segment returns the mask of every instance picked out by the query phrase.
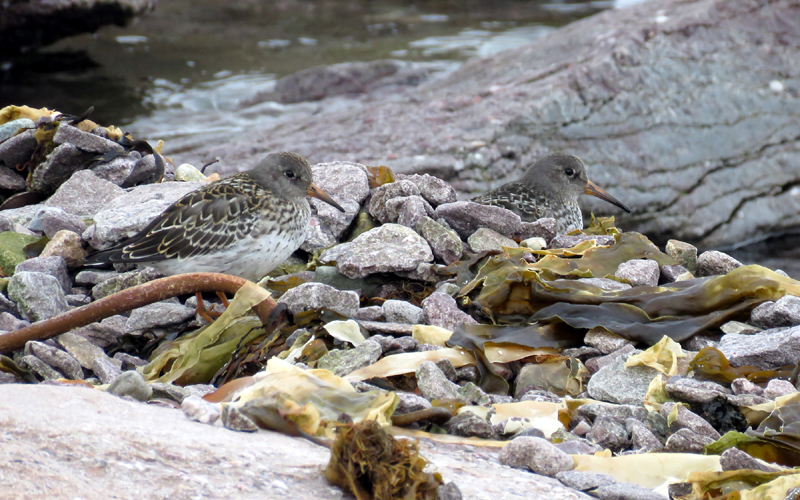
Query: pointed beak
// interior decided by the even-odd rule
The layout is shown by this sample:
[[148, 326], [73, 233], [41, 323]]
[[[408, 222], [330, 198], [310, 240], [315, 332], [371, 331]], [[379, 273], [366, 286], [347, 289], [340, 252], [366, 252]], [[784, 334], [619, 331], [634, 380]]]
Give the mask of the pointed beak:
[[326, 193], [313, 183], [312, 183], [308, 189], [307, 192], [308, 195], [319, 199], [331, 205], [340, 211], [345, 213], [345, 209], [336, 202]]
[[591, 181], [588, 182], [585, 193], [599, 198], [616, 206], [624, 210], [630, 214], [633, 210], [609, 194], [604, 190], [595, 184]]

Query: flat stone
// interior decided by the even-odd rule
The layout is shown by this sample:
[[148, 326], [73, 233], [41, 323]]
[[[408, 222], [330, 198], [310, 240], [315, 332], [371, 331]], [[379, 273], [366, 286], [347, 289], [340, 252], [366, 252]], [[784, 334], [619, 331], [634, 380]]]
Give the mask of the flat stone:
[[437, 219], [441, 218], [445, 219], [452, 229], [456, 231], [462, 239], [466, 239], [480, 228], [485, 227], [509, 238], [513, 237], [520, 228], [522, 222], [519, 216], [510, 211], [500, 207], [484, 205], [466, 201], [458, 201], [458, 202], [442, 204], [436, 208], [433, 218]]
[[694, 277], [685, 267], [679, 264], [674, 265], [666, 265], [661, 267], [660, 278], [660, 282], [667, 283], [672, 283], [689, 279], [693, 279]]
[[359, 204], [365, 200], [369, 193], [369, 182], [365, 165], [344, 161], [337, 161], [328, 163], [320, 163], [311, 166], [314, 182], [326, 193], [339, 199], [350, 199]]
[[503, 247], [516, 248], [520, 246], [515, 241], [487, 228], [479, 228], [476, 232], [469, 236], [468, 243], [474, 252], [478, 253], [486, 251], [498, 251], [502, 252]]
[[92, 297], [97, 300], [131, 287], [137, 286], [161, 277], [161, 275], [154, 268], [147, 268], [140, 270], [132, 271], [124, 273], [115, 273], [105, 280], [100, 282], [92, 288]]
[[606, 474], [583, 471], [577, 471], [571, 470], [557, 473], [555, 477], [567, 486], [582, 491], [592, 490], [600, 486], [617, 483], [612, 476]]
[[112, 183], [99, 178], [92, 172], [88, 170], [81, 170], [73, 174], [67, 181], [60, 185], [53, 195], [44, 202], [45, 206], [58, 208], [69, 214], [80, 216], [93, 216], [107, 204], [116, 198], [125, 194], [124, 190]]
[[411, 196], [419, 196], [420, 192], [416, 184], [410, 181], [399, 180], [392, 183], [388, 183], [378, 187], [373, 190], [369, 201], [367, 205], [367, 211], [377, 220], [383, 224], [397, 222], [397, 207], [387, 206], [387, 202], [395, 198], [405, 198]]
[[720, 384], [710, 381], [703, 381], [686, 377], [673, 376], [668, 379], [665, 385], [665, 389], [668, 395], [675, 400], [693, 403], [705, 403], [713, 401], [721, 396], [725, 396], [732, 393], [730, 390]]
[[526, 467], [538, 474], [553, 477], [559, 473], [574, 469], [574, 462], [572, 458], [545, 439], [534, 437], [523, 436], [514, 439], [499, 452], [498, 459], [500, 463], [514, 467], [521, 468]]
[[291, 313], [296, 314], [303, 311], [326, 308], [350, 318], [354, 317], [359, 308], [359, 295], [352, 291], [340, 291], [328, 285], [313, 282], [302, 284], [289, 290], [278, 299], [278, 303], [286, 303]]
[[800, 359], [800, 326], [765, 330], [751, 335], [733, 334], [726, 334], [721, 338], [718, 348], [726, 357], [733, 366], [757, 366], [765, 370], [772, 370], [788, 364], [795, 364], [797, 359]]
[[598, 349], [604, 355], [617, 351], [627, 345], [635, 345], [636, 342], [626, 339], [601, 327], [597, 327], [589, 330], [584, 338], [584, 343], [588, 346]]
[[615, 483], [599, 487], [592, 493], [602, 500], [668, 500], [667, 496], [659, 494], [647, 488], [631, 483]]
[[[671, 431], [676, 432], [681, 429], [687, 429], [703, 437], [708, 438], [713, 442], [722, 436], [704, 419], [682, 405], [678, 405], [677, 415], [675, 419], [670, 423], [669, 427]], [[665, 404], [660, 411], [665, 416], [669, 415], [673, 405], [669, 405]]]
[[67, 212], [59, 208], [46, 206], [40, 209], [35, 215], [27, 227], [33, 231], [43, 231], [47, 237], [52, 239], [55, 234], [61, 230], [68, 230], [80, 234], [88, 227], [82, 217]]
[[320, 262], [325, 263], [335, 262], [338, 271], [348, 277], [353, 278], [362, 278], [371, 274], [400, 271], [411, 271], [416, 269], [420, 264], [433, 262], [434, 258], [430, 247], [424, 239], [411, 229], [397, 224], [384, 224], [360, 235], [351, 242], [338, 245], [323, 252], [320, 256]]
[[395, 391], [399, 401], [394, 413], [395, 415], [399, 415], [422, 410], [427, 409], [432, 407], [431, 403], [425, 398], [413, 393], [401, 391]]
[[468, 410], [460, 413], [443, 424], [443, 428], [450, 434], [457, 436], [468, 437], [475, 437], [483, 439], [497, 439], [498, 437], [492, 425], [484, 419]]
[[95, 359], [100, 358], [108, 358], [104, 350], [90, 342], [84, 337], [71, 332], [68, 332], [56, 337], [56, 341], [70, 354], [76, 359], [83, 368], [90, 370], [93, 368]]
[[53, 139], [54, 144], [71, 144], [81, 150], [87, 152], [101, 155], [111, 151], [123, 152], [123, 147], [118, 143], [91, 133], [83, 131], [67, 123], [61, 122], [58, 127]]
[[41, 258], [57, 257], [64, 260], [67, 268], [75, 268], [81, 266], [87, 253], [83, 248], [83, 241], [77, 233], [67, 230], [60, 230], [52, 236], [50, 240], [40, 254]]
[[111, 384], [122, 375], [122, 371], [120, 367], [121, 363], [108, 357], [97, 357], [93, 363], [92, 370], [96, 377], [104, 384]]
[[709, 437], [697, 433], [687, 428], [682, 428], [677, 431], [667, 439], [664, 446], [664, 450], [668, 452], [679, 453], [702, 453], [706, 445], [712, 444], [715, 440]]
[[42, 342], [34, 341], [28, 341], [25, 346], [24, 351], [25, 355], [33, 355], [64, 375], [65, 378], [76, 380], [84, 380], [83, 370], [78, 360], [68, 353], [46, 344]]
[[774, 302], [770, 301], [762, 303], [751, 311], [751, 322], [758, 327], [765, 329], [779, 327], [800, 325], [800, 297], [790, 295], [786, 295]]
[[71, 331], [71, 333], [85, 338], [93, 344], [103, 349], [107, 349], [115, 347], [119, 344], [121, 338], [125, 333], [126, 329], [127, 317], [120, 315], [116, 315], [105, 319], [100, 322], [91, 324]]
[[126, 329], [127, 333], [138, 332], [156, 327], [162, 327], [179, 324], [194, 318], [196, 310], [178, 303], [164, 302], [163, 301], [137, 308], [131, 311], [129, 318], [126, 324]]
[[595, 420], [590, 431], [586, 434], [586, 438], [605, 449], [609, 449], [613, 452], [619, 452], [630, 447], [631, 443], [628, 435], [628, 431], [624, 421], [618, 418], [607, 416], [598, 416]]
[[646, 453], [658, 451], [662, 449], [663, 445], [653, 432], [641, 421], [635, 418], [629, 418], [625, 420], [625, 424], [631, 439], [632, 451], [636, 453]]
[[744, 469], [749, 469], [767, 472], [776, 472], [780, 470], [778, 467], [772, 467], [753, 457], [747, 453], [734, 447], [724, 450], [720, 457], [720, 465], [723, 471], [732, 471]]
[[357, 370], [365, 367], [377, 362], [383, 352], [379, 342], [368, 339], [352, 349], [346, 350], [334, 350], [330, 351], [324, 356], [317, 361], [317, 367], [323, 369], [327, 369], [339, 376], [343, 377]]
[[[30, 160], [36, 148], [38, 143], [35, 137], [35, 130], [26, 130], [3, 141], [0, 145], [0, 163], [11, 169], [15, 169], [19, 166], [23, 165]], [[12, 184], [19, 184], [16, 181]], [[19, 176], [18, 174], [13, 174]]]

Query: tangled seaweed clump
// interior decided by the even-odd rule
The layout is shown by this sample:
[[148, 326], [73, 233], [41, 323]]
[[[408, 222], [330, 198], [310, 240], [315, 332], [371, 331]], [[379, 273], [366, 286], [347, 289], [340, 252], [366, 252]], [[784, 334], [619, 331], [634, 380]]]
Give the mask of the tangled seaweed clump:
[[[796, 477], [779, 466], [798, 466], [795, 406], [800, 315], [800, 282], [760, 266], [743, 266], [717, 251], [698, 255], [691, 245], [671, 241], [663, 251], [640, 233], [619, 231], [613, 218], [595, 218], [587, 229], [557, 236], [552, 218], [528, 223], [506, 209], [456, 201], [454, 188], [431, 175], [399, 175], [386, 168], [343, 162], [313, 165], [315, 182], [346, 209], [344, 214], [311, 200], [316, 212], [310, 235], [299, 251], [259, 286], [227, 276], [195, 274], [160, 278], [150, 270], [100, 270], [81, 267], [86, 250], [106, 248], [149, 221], [125, 190], [175, 199], [202, 184], [176, 182], [146, 183], [167, 178], [165, 169], [145, 183], [128, 181], [145, 158], [168, 165], [156, 150], [144, 155], [106, 137], [108, 152], [94, 151], [82, 116], [22, 128], [0, 145], [0, 158], [9, 169], [9, 147], [33, 132], [25, 158], [25, 190], [49, 199], [0, 212], [4, 294], [0, 298], [0, 352], [0, 382], [71, 381], [124, 394], [119, 377], [136, 380], [143, 398], [160, 397], [182, 404], [188, 417], [242, 431], [271, 429], [333, 447], [335, 458], [329, 470], [348, 471], [345, 482], [358, 498], [432, 498], [441, 478], [426, 473], [410, 442], [397, 443], [383, 430], [430, 439], [472, 439], [494, 448], [521, 437], [502, 457], [503, 463], [558, 477], [567, 486], [576, 473], [603, 472], [614, 481], [597, 489], [628, 483], [661, 491], [677, 480], [688, 498], [722, 498], [726, 482], [743, 481], [753, 489], [788, 487]], [[34, 178], [63, 148], [80, 160], [58, 185], [36, 192]], [[220, 308], [221, 316], [210, 325], [196, 315], [194, 293], [221, 289], [236, 293], [227, 309], [206, 299], [206, 309]], [[101, 204], [78, 204], [69, 195], [77, 175], [91, 178]], [[130, 173], [94, 179], [106, 171], [99, 166], [116, 162], [132, 165]], [[190, 395], [191, 388], [210, 383], [219, 389], [203, 399]], [[627, 468], [632, 454], [651, 475], [634, 475]], [[404, 472], [381, 472], [391, 461]], [[5, 109], [7, 121], [23, 112]], [[560, 466], [541, 469], [542, 461]]]

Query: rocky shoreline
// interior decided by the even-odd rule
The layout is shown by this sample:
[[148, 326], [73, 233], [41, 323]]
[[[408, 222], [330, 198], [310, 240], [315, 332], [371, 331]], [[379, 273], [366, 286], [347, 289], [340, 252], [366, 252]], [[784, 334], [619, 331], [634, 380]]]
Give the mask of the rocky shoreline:
[[[386, 421], [407, 416], [409, 428], [479, 438], [493, 444], [480, 460], [532, 471], [539, 488], [552, 489], [559, 498], [660, 498], [684, 496], [701, 481], [676, 471], [679, 464], [717, 447], [695, 471], [761, 470], [778, 478], [793, 458], [767, 463], [719, 440], [731, 430], [756, 441], [789, 428], [791, 415], [777, 427], [774, 421], [797, 394], [795, 368], [800, 357], [800, 284], [780, 272], [742, 264], [721, 252], [698, 252], [694, 246], [673, 239], [662, 250], [639, 233], [618, 231], [610, 219], [599, 219], [581, 234], [557, 235], [552, 218], [527, 224], [505, 209], [460, 201], [450, 183], [429, 174], [398, 174], [346, 160], [312, 165], [315, 182], [347, 210], [342, 213], [312, 198], [315, 213], [306, 242], [264, 285], [278, 301], [268, 334], [261, 332], [259, 319], [243, 313], [267, 294], [257, 286], [237, 295], [224, 317], [209, 327], [195, 312], [196, 298], [172, 297], [48, 339], [29, 341], [0, 365], [1, 414], [15, 422], [11, 385], [22, 383], [91, 386], [126, 399], [180, 407], [190, 419], [243, 432], [258, 431], [246, 408], [264, 401], [210, 402], [202, 398], [227, 380], [262, 371], [312, 377], [324, 371], [367, 397], [391, 401], [380, 409]], [[209, 180], [190, 164], [175, 167], [150, 146], [133, 147], [114, 130], [83, 121], [51, 118], [8, 122], [0, 144], [4, 189], [40, 193], [43, 201], [1, 211], [3, 292], [0, 296], [0, 330], [9, 333], [159, 278], [151, 269], [95, 269], [81, 267], [87, 251], [107, 248], [138, 231], [172, 202]], [[664, 468], [650, 477], [627, 474], [622, 463], [627, 456], [664, 461]], [[27, 181], [9, 167], [39, 155], [38, 144], [49, 144]], [[482, 499], [474, 484], [447, 468], [450, 496], [461, 487]], [[424, 439], [433, 464], [449, 452]], [[199, 340], [214, 330], [216, 337], [192, 352]], [[10, 465], [3, 470], [17, 479], [22, 467]], [[57, 388], [79, 396], [86, 388]], [[206, 308], [225, 310], [210, 300]]]

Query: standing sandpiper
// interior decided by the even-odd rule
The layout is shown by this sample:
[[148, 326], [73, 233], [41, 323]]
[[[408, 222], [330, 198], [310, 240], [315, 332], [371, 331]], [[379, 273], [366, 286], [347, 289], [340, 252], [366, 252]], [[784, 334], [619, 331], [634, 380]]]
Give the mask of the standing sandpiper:
[[192, 272], [210, 272], [231, 274], [253, 281], [258, 280], [286, 260], [304, 241], [311, 214], [311, 210], [306, 195], [315, 196], [344, 212], [343, 208], [313, 184], [310, 166], [304, 158], [296, 154], [284, 152], [268, 155], [252, 169], [214, 183], [186, 195], [168, 208], [139, 233], [115, 248], [98, 252], [87, 258], [86, 264], [119, 263], [139, 263], [154, 267], [163, 274], [170, 275]]
[[583, 227], [583, 216], [577, 200], [580, 194], [590, 194], [613, 204], [630, 213], [630, 208], [612, 196], [588, 179], [583, 162], [575, 156], [563, 154], [553, 154], [539, 160], [529, 167], [520, 179], [503, 185], [471, 200], [476, 203], [499, 206], [508, 209], [520, 216], [522, 220], [530, 222], [546, 217], [551, 217], [557, 220], [557, 234], [563, 234]]

